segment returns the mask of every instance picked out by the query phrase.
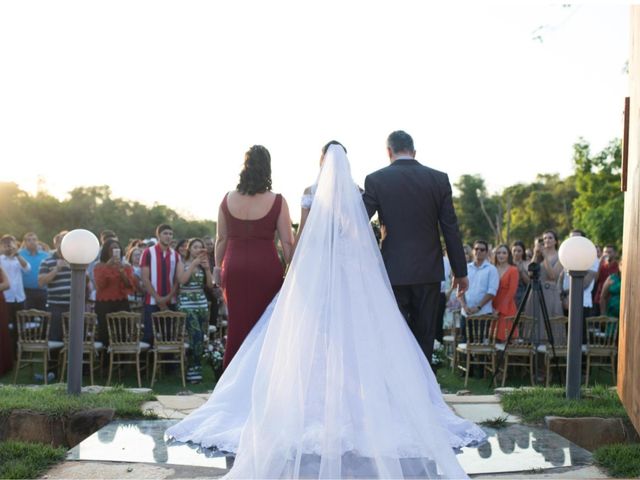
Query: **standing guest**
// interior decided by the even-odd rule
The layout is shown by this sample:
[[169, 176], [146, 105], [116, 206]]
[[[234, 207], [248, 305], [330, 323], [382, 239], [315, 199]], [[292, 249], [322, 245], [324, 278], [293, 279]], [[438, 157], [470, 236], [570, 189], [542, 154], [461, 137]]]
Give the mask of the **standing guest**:
[[10, 282], [4, 270], [0, 267], [0, 376], [12, 370], [14, 356], [12, 343], [9, 328], [9, 322], [8, 313], [3, 293], [10, 288]]
[[[600, 299], [603, 287], [608, 278], [619, 271], [619, 265], [617, 261], [617, 255], [616, 246], [609, 244], [604, 247], [603, 253], [600, 260], [597, 279], [593, 297], [594, 315], [600, 315]], [[603, 311], [602, 314], [606, 314]]]
[[5, 302], [9, 317], [9, 324], [14, 326], [11, 331], [13, 351], [15, 351], [17, 343], [16, 314], [18, 310], [24, 309], [25, 295], [23, 284], [23, 273], [30, 272], [31, 268], [30, 264], [19, 254], [16, 238], [10, 235], [4, 235], [0, 240], [0, 265], [9, 279], [10, 287], [3, 292]]
[[[563, 267], [559, 260], [558, 251], [559, 244], [556, 233], [552, 230], [548, 230], [543, 233], [542, 237], [537, 240], [532, 261], [540, 264], [540, 281], [545, 302], [549, 317], [559, 316], [563, 316], [563, 311], [558, 280], [563, 271]], [[534, 295], [530, 295], [527, 304], [527, 311], [530, 316], [535, 316], [539, 326], [540, 332], [544, 332], [543, 319], [541, 313], [534, 315], [534, 311], [539, 312], [539, 303], [534, 304]], [[542, 334], [541, 338], [546, 338], [545, 334]]]
[[176, 246], [174, 249], [177, 251], [180, 256], [182, 261], [184, 262], [188, 251], [188, 244], [189, 240], [187, 239], [182, 239], [178, 241], [177, 240]]
[[143, 249], [139, 247], [135, 246], [128, 250], [126, 257], [126, 261], [132, 268], [134, 279], [134, 290], [129, 296], [129, 301], [140, 304], [143, 302], [145, 293], [142, 280], [142, 276], [140, 263], [142, 255]]
[[69, 311], [71, 287], [71, 270], [70, 266], [63, 257], [61, 251], [61, 242], [68, 231], [62, 231], [54, 237], [53, 242], [55, 249], [52, 255], [41, 263], [38, 278], [38, 284], [42, 287], [47, 287], [47, 308], [51, 315], [50, 340], [60, 341], [63, 339], [62, 322], [62, 314]]
[[494, 311], [498, 314], [498, 318], [496, 338], [500, 341], [506, 340], [513, 323], [513, 321], [508, 321], [506, 317], [511, 317], [515, 315], [517, 311], [515, 298], [519, 283], [519, 273], [518, 269], [514, 264], [513, 257], [508, 245], [502, 244], [495, 249], [494, 260], [494, 264], [500, 277], [498, 290], [492, 302]]
[[[213, 283], [210, 288], [205, 289], [205, 293], [208, 301], [212, 303], [209, 311], [209, 325], [217, 325], [219, 305], [219, 301], [222, 296], [220, 286]], [[213, 270], [215, 266], [215, 241], [211, 236], [207, 235], [202, 238], [207, 253], [208, 263], [213, 276]]]
[[600, 300], [600, 310], [601, 314], [611, 317], [618, 318], [620, 317], [621, 276], [621, 272], [622, 266], [620, 262], [618, 271], [612, 274], [607, 278], [602, 286]]
[[283, 251], [285, 262], [289, 263], [293, 249], [293, 237], [288, 206], [282, 195], [271, 192], [271, 159], [267, 148], [255, 144], [246, 152], [244, 164], [236, 190], [228, 193], [223, 199], [218, 212], [216, 251], [215, 282], [222, 285], [228, 310], [228, 322], [227, 339], [223, 361], [224, 369], [228, 365], [244, 340], [282, 285], [284, 269], [277, 252], [273, 237], [277, 231]]
[[186, 380], [192, 383], [199, 383], [202, 379], [202, 370], [201, 361], [204, 349], [204, 336], [208, 334], [209, 313], [205, 291], [213, 286], [212, 272], [209, 266], [207, 252], [203, 240], [194, 238], [188, 241], [185, 262], [178, 265], [178, 279], [180, 286], [178, 309], [187, 315], [186, 327], [189, 346], [189, 355], [187, 359], [188, 366]]
[[145, 291], [144, 310], [144, 330], [143, 341], [150, 344], [153, 342], [152, 321], [152, 313], [163, 310], [176, 310], [176, 295], [179, 285], [176, 279], [177, 266], [181, 261], [179, 254], [170, 247], [173, 237], [173, 228], [167, 224], [160, 224], [155, 231], [159, 242], [154, 246], [146, 248], [143, 253], [141, 260], [142, 278]]
[[438, 306], [436, 333], [435, 338], [442, 344], [444, 335], [444, 320], [447, 301], [447, 291], [450, 287], [451, 283], [451, 267], [450, 262], [446, 254], [446, 247], [443, 251], [443, 257], [444, 279], [440, 285], [440, 296]]
[[465, 294], [460, 297], [460, 301], [462, 309], [461, 326], [462, 335], [466, 342], [466, 318], [472, 315], [480, 315], [491, 314], [493, 310], [492, 301], [498, 291], [500, 280], [497, 268], [487, 260], [488, 252], [488, 243], [483, 240], [477, 240], [474, 244], [473, 248], [475, 260], [467, 265], [468, 276], [469, 280], [469, 287]]
[[524, 296], [527, 286], [529, 283], [528, 267], [529, 263], [526, 258], [526, 249], [524, 243], [520, 240], [513, 242], [511, 249], [513, 263], [516, 267], [518, 271], [518, 286], [515, 297], [516, 306], [519, 306]]
[[96, 299], [95, 310], [98, 317], [98, 337], [106, 346], [109, 342], [108, 331], [106, 318], [107, 314], [122, 311], [130, 311], [128, 296], [134, 289], [135, 280], [132, 266], [122, 261], [122, 247], [118, 241], [112, 238], [104, 243], [100, 252], [99, 261], [94, 268], [94, 276], [96, 288]]
[[30, 265], [31, 269], [27, 272], [22, 273], [25, 296], [25, 309], [32, 309], [45, 310], [46, 306], [46, 289], [38, 287], [38, 274], [40, 265], [45, 259], [49, 257], [49, 253], [44, 251], [39, 247], [37, 235], [32, 231], [24, 235], [23, 240], [22, 247], [19, 253]]
[[467, 264], [472, 263], [474, 258], [473, 255], [473, 250], [471, 246], [467, 244], [464, 244], [463, 249], [465, 257], [465, 260]]
[[4, 235], [0, 240], [0, 265], [6, 273], [10, 283], [10, 288], [4, 291], [5, 300], [8, 306], [10, 319], [11, 322], [15, 321], [15, 312], [24, 309], [25, 295], [23, 280], [23, 273], [27, 273], [31, 271], [31, 265], [19, 253], [17, 242], [15, 237], [11, 235]]

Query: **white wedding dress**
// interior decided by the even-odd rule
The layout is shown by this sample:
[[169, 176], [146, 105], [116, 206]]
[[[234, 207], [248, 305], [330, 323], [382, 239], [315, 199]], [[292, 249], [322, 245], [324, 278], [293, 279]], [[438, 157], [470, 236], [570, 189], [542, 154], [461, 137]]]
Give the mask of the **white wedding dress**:
[[432, 370], [399, 311], [359, 191], [352, 178], [347, 158], [342, 147], [332, 145], [325, 156], [311, 210], [283, 287], [244, 342], [219, 381], [208, 402], [166, 432], [177, 441], [188, 441], [237, 454], [228, 478], [466, 478], [453, 449], [484, 440], [486, 434], [474, 424], [456, 416], [444, 402]]

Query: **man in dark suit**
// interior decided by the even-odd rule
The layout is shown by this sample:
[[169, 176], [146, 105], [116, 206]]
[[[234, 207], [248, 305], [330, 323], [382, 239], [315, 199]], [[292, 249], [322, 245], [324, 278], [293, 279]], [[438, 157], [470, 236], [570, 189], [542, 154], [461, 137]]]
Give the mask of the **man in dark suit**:
[[367, 176], [363, 198], [370, 218], [377, 210], [382, 232], [382, 255], [399, 308], [427, 358], [431, 362], [437, 319], [440, 285], [444, 277], [443, 259], [440, 237], [440, 230], [445, 241], [449, 259], [454, 276], [453, 287], [457, 287], [460, 295], [468, 288], [467, 267], [453, 204], [451, 187], [447, 174], [422, 165], [415, 160], [415, 150], [411, 136], [402, 131], [395, 131], [387, 138], [387, 149], [391, 164]]

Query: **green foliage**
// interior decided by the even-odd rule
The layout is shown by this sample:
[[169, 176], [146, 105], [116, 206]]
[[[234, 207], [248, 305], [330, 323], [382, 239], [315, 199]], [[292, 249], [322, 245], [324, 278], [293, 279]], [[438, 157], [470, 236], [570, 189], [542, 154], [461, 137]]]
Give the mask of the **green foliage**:
[[597, 464], [607, 470], [608, 474], [616, 478], [635, 478], [640, 477], [640, 444], [615, 444], [597, 448], [594, 453], [594, 459]]
[[52, 415], [63, 415], [94, 408], [114, 408], [116, 417], [123, 418], [149, 418], [141, 410], [141, 405], [145, 402], [156, 399], [152, 394], [140, 394], [127, 391], [120, 387], [98, 393], [87, 393], [76, 396], [67, 394], [64, 385], [52, 385], [47, 387], [32, 388], [20, 386], [0, 386], [0, 417], [9, 415], [12, 410], [19, 409], [26, 409]]
[[608, 146], [596, 155], [591, 155], [590, 146], [583, 138], [574, 145], [574, 162], [577, 196], [573, 203], [575, 226], [585, 231], [588, 237], [597, 244], [605, 244], [610, 243], [620, 246], [623, 226], [624, 195], [620, 189], [620, 176], [622, 149], [620, 140], [616, 139], [610, 142]]
[[518, 390], [503, 395], [501, 400], [504, 411], [521, 417], [524, 421], [538, 423], [542, 422], [545, 416], [582, 417], [590, 416], [626, 418], [627, 414], [618, 397], [617, 393], [605, 387], [596, 387], [589, 390], [583, 388], [581, 400], [569, 400], [565, 398], [565, 388], [541, 388]]
[[9, 442], [0, 442], [0, 478], [5, 479], [27, 479], [38, 478], [52, 465], [65, 459], [66, 449], [62, 447], [57, 448], [42, 444], [35, 443], [15, 442], [11, 441]]
[[[492, 242], [496, 242], [496, 238], [495, 225], [496, 215], [500, 216], [500, 198], [495, 196], [489, 197], [487, 193], [485, 183], [481, 176], [477, 175], [462, 175], [458, 181], [454, 186], [459, 190], [459, 195], [454, 198], [454, 204], [458, 218], [462, 236], [465, 242], [471, 244], [478, 239], [482, 239]], [[491, 224], [487, 218], [487, 216], [491, 219]], [[486, 216], [483, 210], [483, 205], [486, 212]]]
[[198, 221], [185, 219], [172, 209], [158, 203], [150, 208], [138, 202], [111, 197], [111, 189], [107, 186], [80, 187], [70, 191], [68, 199], [60, 201], [47, 193], [40, 192], [33, 196], [19, 189], [15, 183], [0, 182], [0, 234], [11, 233], [20, 239], [26, 232], [34, 231], [43, 242], [51, 244], [51, 240], [55, 234], [64, 229], [84, 228], [93, 231], [97, 236], [103, 229], [110, 229], [116, 232], [123, 244], [132, 238], [146, 238], [155, 235], [155, 227], [161, 223], [169, 223], [174, 229], [176, 238], [187, 238], [208, 235], [215, 235], [216, 227], [214, 221]]

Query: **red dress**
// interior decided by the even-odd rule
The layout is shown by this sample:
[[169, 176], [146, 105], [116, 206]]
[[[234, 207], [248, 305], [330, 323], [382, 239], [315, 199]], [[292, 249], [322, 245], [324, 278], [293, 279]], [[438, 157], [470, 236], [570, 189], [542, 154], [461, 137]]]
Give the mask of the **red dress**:
[[268, 214], [258, 220], [242, 220], [232, 216], [229, 212], [226, 195], [221, 206], [227, 225], [228, 240], [222, 264], [222, 286], [228, 311], [228, 326], [223, 365], [224, 369], [229, 364], [244, 340], [282, 285], [284, 271], [275, 246], [274, 239], [283, 198], [278, 194]]
[[12, 343], [8, 323], [8, 314], [3, 293], [0, 291], [0, 375], [1, 375], [12, 370], [13, 364]]
[[508, 317], [515, 316], [517, 312], [517, 307], [515, 303], [515, 295], [517, 290], [519, 278], [518, 269], [514, 266], [510, 266], [504, 273], [500, 279], [498, 291], [493, 300], [493, 308], [498, 314], [498, 323], [496, 337], [500, 341], [505, 341], [511, 328], [513, 322], [505, 320]]

